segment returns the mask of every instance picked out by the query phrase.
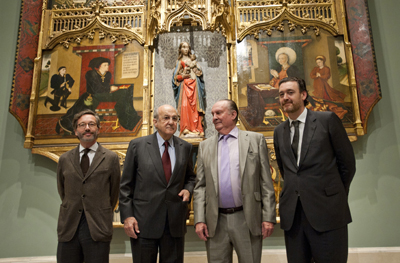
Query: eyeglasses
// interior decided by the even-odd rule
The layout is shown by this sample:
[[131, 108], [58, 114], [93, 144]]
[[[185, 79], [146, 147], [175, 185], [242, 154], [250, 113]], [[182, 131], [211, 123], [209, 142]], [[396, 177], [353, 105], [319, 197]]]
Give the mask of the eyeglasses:
[[97, 123], [92, 122], [88, 123], [81, 122], [83, 123], [79, 123], [78, 126], [77, 124], [78, 128], [86, 128], [86, 126], [90, 126], [88, 127], [91, 128], [97, 127]]
[[169, 116], [168, 116], [161, 117], [162, 121], [165, 122], [169, 122], [167, 121], [171, 120], [175, 123], [179, 122], [179, 117], [177, 116], [171, 116], [173, 117]]

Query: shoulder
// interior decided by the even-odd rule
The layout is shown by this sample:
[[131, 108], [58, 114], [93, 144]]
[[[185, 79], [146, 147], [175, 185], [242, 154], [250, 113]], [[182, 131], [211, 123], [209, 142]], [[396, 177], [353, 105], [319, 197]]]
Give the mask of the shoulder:
[[330, 111], [313, 111], [308, 109], [309, 113], [308, 111], [308, 116], [315, 117], [322, 119], [329, 119], [335, 116], [336, 114]]
[[288, 68], [288, 71], [298, 71], [298, 70], [297, 66], [293, 65], [289, 65], [291, 66]]
[[215, 143], [217, 140], [218, 142], [218, 132], [217, 134], [212, 136], [201, 142], [200, 142], [199, 146], [206, 147], [207, 147], [207, 145]]
[[68, 158], [70, 158], [68, 157], [72, 155], [76, 152], [77, 154], [78, 152], [77, 148], [80, 146], [78, 146], [62, 154], [59, 158], [59, 162]]
[[174, 139], [174, 143], [179, 143], [183, 145], [185, 147], [192, 147], [192, 144], [174, 135], [173, 137]]
[[105, 153], [106, 155], [111, 156], [116, 156], [118, 155], [114, 152], [104, 147], [99, 144], [98, 143], [99, 150]]
[[261, 134], [256, 132], [249, 131], [239, 130], [239, 136], [249, 136], [247, 137], [252, 138], [259, 139], [263, 138], [265, 137]]
[[94, 70], [90, 70], [86, 72], [85, 76], [88, 77], [93, 77], [98, 75], [96, 71]]
[[286, 124], [287, 126], [289, 121], [287, 118], [287, 120], [281, 123], [277, 126], [275, 127], [274, 131], [278, 131], [283, 129]]
[[129, 146], [141, 145], [142, 144], [152, 140], [154, 135], [155, 134], [150, 134], [152, 135], [149, 135], [141, 137], [136, 138], [131, 140], [129, 144]]
[[337, 115], [333, 112], [329, 111], [313, 111], [309, 110], [309, 112], [307, 116], [306, 122], [309, 121], [315, 121], [322, 124], [324, 127], [330, 126], [336, 123], [341, 123], [341, 121]]

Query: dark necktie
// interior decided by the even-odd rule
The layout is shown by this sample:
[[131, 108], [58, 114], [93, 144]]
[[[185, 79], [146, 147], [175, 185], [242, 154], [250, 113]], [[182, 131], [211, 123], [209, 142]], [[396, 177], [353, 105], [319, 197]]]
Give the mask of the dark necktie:
[[85, 148], [84, 151], [84, 153], [81, 159], [81, 168], [84, 176], [85, 176], [89, 168], [90, 164], [89, 157], [88, 158], [88, 153], [90, 150], [90, 148]]
[[293, 121], [292, 124], [294, 126], [295, 130], [291, 147], [295, 157], [295, 158], [297, 162], [298, 155], [297, 157], [298, 152], [299, 138], [299, 127], [300, 121], [296, 120], [297, 121]]
[[164, 144], [165, 148], [164, 152], [162, 156], [162, 162], [163, 168], [167, 183], [168, 183], [171, 177], [171, 173], [172, 173], [170, 157], [168, 151], [168, 145], [169, 145], [168, 141], [165, 141]]

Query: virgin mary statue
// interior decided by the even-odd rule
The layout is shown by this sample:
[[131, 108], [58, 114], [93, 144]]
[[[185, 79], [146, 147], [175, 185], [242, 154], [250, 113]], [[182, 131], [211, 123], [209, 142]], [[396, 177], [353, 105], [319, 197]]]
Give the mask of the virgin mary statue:
[[179, 48], [179, 55], [174, 72], [172, 80], [172, 83], [177, 110], [180, 117], [180, 137], [204, 137], [203, 120], [205, 112], [205, 85], [202, 77], [203, 73], [201, 67], [197, 64], [196, 57], [192, 54], [190, 46], [187, 42], [181, 42]]

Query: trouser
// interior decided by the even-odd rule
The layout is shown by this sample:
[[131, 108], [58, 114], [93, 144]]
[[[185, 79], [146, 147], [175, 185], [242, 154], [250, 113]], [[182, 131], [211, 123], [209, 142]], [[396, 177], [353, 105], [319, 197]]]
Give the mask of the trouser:
[[140, 232], [137, 239], [130, 238], [131, 243], [132, 257], [134, 263], [157, 263], [157, 255], [159, 251], [159, 263], [183, 263], [184, 255], [184, 237], [173, 237], [170, 232], [168, 220], [167, 218], [166, 222], [164, 232], [160, 239], [149, 239], [140, 237]]
[[57, 255], [57, 263], [81, 263], [83, 262], [88, 263], [108, 263], [109, 261], [110, 242], [104, 242], [94, 241], [91, 236], [90, 233], [85, 214], [83, 212], [76, 232], [74, 236], [70, 241], [66, 242], [58, 242]]
[[318, 232], [311, 226], [303, 210], [301, 203], [299, 199], [297, 204], [294, 221], [291, 229], [285, 232], [285, 239], [288, 263], [308, 263], [312, 262], [321, 263], [346, 263], [348, 255], [348, 233], [347, 226], [333, 230], [324, 232]]
[[218, 221], [215, 234], [212, 238], [208, 238], [206, 245], [208, 262], [215, 263], [232, 263], [232, 258], [233, 248], [235, 249], [239, 263], [261, 263], [262, 239], [261, 230], [259, 236], [252, 235], [247, 225], [243, 210], [230, 214], [219, 213]]

